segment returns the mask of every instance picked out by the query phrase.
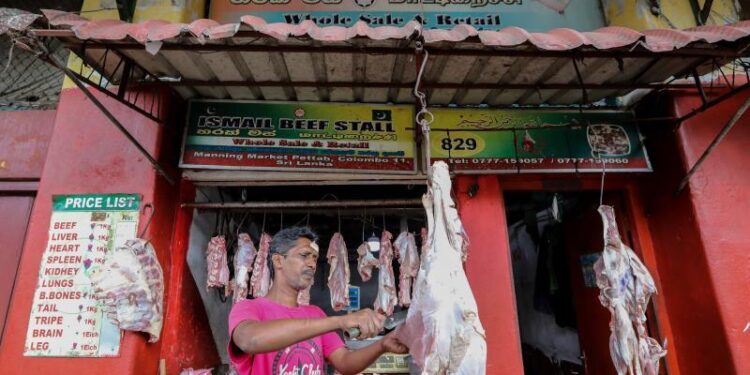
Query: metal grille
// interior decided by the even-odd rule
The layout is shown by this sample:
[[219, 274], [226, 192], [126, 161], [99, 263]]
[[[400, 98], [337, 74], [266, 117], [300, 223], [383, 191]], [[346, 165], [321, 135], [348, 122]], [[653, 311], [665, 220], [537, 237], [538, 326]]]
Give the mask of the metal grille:
[[[59, 99], [59, 94], [61, 90], [64, 76], [61, 71], [42, 61], [27, 52], [12, 46], [10, 39], [6, 36], [0, 38], [0, 110], [45, 109], [55, 108]], [[49, 39], [44, 42], [51, 52], [58, 56], [63, 61], [67, 61], [69, 51], [63, 47], [59, 40]]]

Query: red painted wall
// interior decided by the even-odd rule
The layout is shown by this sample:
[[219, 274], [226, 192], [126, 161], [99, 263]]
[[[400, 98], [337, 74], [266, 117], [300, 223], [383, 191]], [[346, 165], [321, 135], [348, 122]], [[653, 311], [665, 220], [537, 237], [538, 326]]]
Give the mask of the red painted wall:
[[[750, 304], [744, 296], [750, 295], [750, 236], [750, 223], [742, 219], [750, 208], [750, 173], [746, 167], [750, 162], [750, 153], [746, 152], [750, 144], [750, 116], [746, 115], [691, 179], [690, 187], [675, 197], [675, 191], [681, 179], [740, 104], [744, 97], [736, 97], [685, 122], [676, 133], [666, 126], [644, 128], [655, 171], [643, 185], [642, 196], [651, 231], [662, 289], [661, 293], [669, 312], [670, 324], [674, 339], [668, 346], [676, 352], [680, 374], [750, 374], [750, 334], [742, 332], [750, 320]], [[700, 98], [696, 93], [684, 92], [675, 95], [671, 103], [673, 114], [679, 116], [700, 105]]]
[[[705, 252], [705, 256], [722, 324], [722, 333], [725, 337], [731, 358], [737, 374], [750, 374], [750, 303], [746, 297], [750, 295], [750, 221], [743, 219], [750, 210], [750, 154], [750, 114], [746, 113], [729, 134], [691, 179], [688, 193], [692, 206]], [[698, 159], [716, 135], [750, 93], [744, 93], [684, 123], [678, 132], [683, 159], [691, 167]], [[699, 97], [694, 93], [675, 94], [675, 114], [680, 115], [701, 104]]]
[[[523, 374], [523, 369], [517, 313], [514, 294], [504, 201], [500, 185], [496, 176], [460, 176], [455, 178], [454, 194], [457, 198], [463, 224], [471, 241], [468, 258], [465, 267], [470, 284], [477, 300], [480, 318], [486, 331], [488, 352], [487, 373], [508, 375]], [[477, 184], [479, 188], [475, 196], [469, 197], [468, 192], [472, 184]]]
[[21, 252], [26, 231], [27, 224], [34, 200], [32, 196], [0, 196], [0, 213], [5, 216], [12, 219], [5, 222], [0, 227], [0, 259], [3, 259], [0, 263], [0, 343], [3, 339], [2, 332], [10, 306], [10, 302], [15, 279], [21, 256]]
[[[207, 368], [217, 366], [221, 361], [214, 343], [203, 304], [194, 281], [188, 268], [187, 259], [190, 226], [192, 221], [192, 209], [179, 209], [176, 218], [172, 245], [170, 251], [172, 258], [172, 268], [167, 294], [173, 298], [168, 298], [168, 302], [165, 306], [165, 322], [163, 330], [163, 340], [162, 357], [166, 359], [167, 374], [178, 374], [183, 368]], [[188, 181], [182, 181], [180, 188], [180, 202], [193, 202], [195, 197], [195, 189]]]
[[[153, 374], [157, 371], [161, 343], [147, 344], [144, 335], [127, 332], [121, 342], [120, 357], [99, 359], [31, 358], [22, 356], [30, 311], [42, 254], [47, 240], [51, 211], [51, 195], [56, 194], [93, 193], [142, 193], [144, 203], [153, 202], [156, 212], [145, 238], [151, 238], [168, 281], [170, 273], [169, 249], [176, 203], [176, 187], [168, 186], [164, 180], [156, 175], [151, 166], [123, 136], [84, 96], [78, 88], [63, 91], [58, 107], [53, 134], [29, 225], [15, 289], [0, 351], [3, 374], [55, 373], [60, 374]], [[98, 96], [153, 155], [168, 154], [159, 152], [164, 128], [109, 99]], [[146, 220], [141, 216], [142, 227]]]
[[48, 148], [52, 135], [56, 110], [29, 110], [27, 111], [0, 111], [0, 179], [39, 179], [41, 175]]

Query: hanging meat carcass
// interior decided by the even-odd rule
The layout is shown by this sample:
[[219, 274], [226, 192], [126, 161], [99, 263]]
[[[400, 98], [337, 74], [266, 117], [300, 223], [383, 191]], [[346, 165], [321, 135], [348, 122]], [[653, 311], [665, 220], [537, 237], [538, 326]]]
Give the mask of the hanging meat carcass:
[[249, 283], [249, 274], [253, 267], [253, 262], [257, 252], [253, 244], [251, 237], [246, 233], [240, 233], [238, 237], [237, 249], [234, 258], [234, 265], [235, 277], [233, 283], [233, 301], [236, 302], [247, 298]]
[[451, 183], [447, 165], [443, 162], [436, 162], [432, 167], [431, 186], [423, 197], [428, 223], [427, 250], [423, 251], [421, 265], [415, 282], [413, 299], [405, 322], [398, 330], [398, 339], [408, 347], [414, 361], [424, 374], [450, 374], [473, 375], [486, 374], [486, 349], [485, 332], [479, 319], [476, 302], [463, 269], [463, 261], [469, 244], [450, 195]]
[[92, 271], [91, 279], [94, 297], [101, 302], [103, 311], [120, 329], [146, 332], [150, 335], [149, 342], [155, 342], [159, 339], [163, 323], [163, 304], [164, 286], [162, 269], [156, 257], [155, 250], [149, 242], [141, 239], [132, 239], [107, 254], [102, 267]]
[[396, 292], [395, 279], [392, 263], [394, 255], [392, 241], [392, 234], [385, 229], [381, 235], [379, 261], [378, 286], [378, 293], [375, 300], [374, 307], [375, 311], [390, 316], [398, 301]]
[[207, 247], [206, 255], [207, 273], [207, 288], [216, 287], [227, 287], [229, 280], [229, 272], [226, 248], [226, 241], [224, 235], [221, 235], [211, 238]]
[[369, 246], [367, 242], [363, 242], [357, 249], [358, 257], [358, 271], [360, 275], [363, 282], [367, 282], [371, 279], [372, 275], [373, 268], [378, 267], [379, 263], [379, 260], [373, 256]]
[[597, 285], [600, 289], [599, 299], [602, 305], [608, 309], [612, 316], [610, 323], [610, 353], [618, 375], [631, 374], [658, 375], [659, 360], [667, 354], [655, 339], [646, 336], [646, 311], [651, 295], [657, 293], [654, 280], [645, 266], [631, 249], [622, 242], [617, 226], [614, 211], [611, 206], [602, 205], [598, 209], [603, 221], [604, 237], [604, 249], [601, 257], [594, 265]]
[[331, 299], [331, 305], [334, 311], [340, 311], [346, 309], [349, 305], [349, 297], [348, 290], [350, 278], [350, 271], [348, 261], [348, 251], [342, 235], [338, 232], [333, 235], [327, 251], [327, 257], [330, 268], [328, 279], [328, 287], [330, 291]]
[[251, 284], [251, 292], [254, 298], [265, 296], [270, 288], [272, 281], [270, 277], [270, 272], [268, 263], [268, 259], [270, 247], [271, 236], [266, 233], [262, 233], [260, 239], [259, 249], [254, 261], [253, 270], [250, 282]]
[[400, 305], [405, 307], [410, 305], [411, 301], [411, 292], [413, 279], [416, 277], [419, 270], [419, 256], [415, 241], [414, 235], [405, 230], [397, 238], [394, 242], [394, 246], [396, 250], [396, 256], [400, 263], [399, 284], [399, 292], [398, 297]]

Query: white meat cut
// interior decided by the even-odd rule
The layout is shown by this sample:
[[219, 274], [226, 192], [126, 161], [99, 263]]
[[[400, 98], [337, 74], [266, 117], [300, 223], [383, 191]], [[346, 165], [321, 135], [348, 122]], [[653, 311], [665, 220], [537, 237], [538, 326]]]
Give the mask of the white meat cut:
[[419, 270], [419, 256], [415, 240], [414, 235], [407, 231], [403, 231], [394, 242], [394, 247], [396, 250], [396, 256], [400, 263], [399, 274], [399, 290], [398, 297], [400, 305], [405, 307], [410, 305], [411, 301], [411, 292], [413, 280], [416, 277]]
[[328, 287], [330, 291], [331, 299], [331, 305], [334, 311], [340, 311], [346, 309], [349, 305], [349, 297], [348, 290], [350, 278], [350, 272], [348, 260], [348, 251], [342, 235], [338, 232], [333, 235], [327, 251], [327, 257], [330, 268], [328, 279]]
[[216, 287], [227, 287], [229, 280], [229, 272], [226, 248], [226, 241], [224, 235], [221, 235], [211, 238], [207, 247], [206, 255], [207, 273], [207, 288]]
[[363, 282], [367, 282], [371, 279], [372, 275], [373, 268], [378, 267], [379, 263], [379, 260], [373, 256], [369, 246], [367, 242], [363, 242], [357, 249], [358, 257], [358, 271]]
[[374, 310], [388, 316], [392, 315], [394, 308], [398, 302], [396, 290], [395, 279], [392, 263], [394, 255], [393, 246], [391, 241], [393, 237], [391, 233], [386, 230], [384, 230], [381, 236], [379, 260], [378, 287], [378, 291], [374, 305]]
[[413, 299], [405, 323], [398, 329], [398, 338], [407, 346], [415, 363], [421, 370], [421, 374], [447, 374], [478, 375], [486, 373], [486, 349], [485, 332], [480, 321], [475, 300], [463, 268], [463, 263], [468, 247], [468, 241], [450, 195], [451, 183], [447, 165], [439, 161], [432, 166], [431, 186], [423, 197], [428, 223], [428, 249], [423, 252], [420, 268], [415, 282]]
[[251, 237], [246, 233], [240, 233], [238, 237], [237, 249], [234, 258], [234, 266], [235, 276], [232, 289], [233, 289], [233, 301], [236, 302], [247, 298], [249, 285], [249, 274], [253, 267], [253, 262], [257, 252], [253, 244]]
[[252, 275], [251, 278], [251, 290], [253, 297], [258, 298], [266, 295], [271, 286], [270, 269], [269, 271], [268, 259], [270, 247], [271, 236], [266, 233], [261, 233], [259, 248], [254, 262]]
[[646, 311], [651, 295], [657, 293], [654, 280], [645, 266], [631, 249], [622, 242], [617, 226], [614, 211], [611, 206], [602, 205], [598, 209], [603, 221], [604, 239], [604, 249], [601, 257], [594, 265], [597, 284], [600, 290], [599, 301], [611, 312], [610, 328], [611, 332], [609, 346], [612, 359], [618, 375], [634, 374], [658, 375], [659, 360], [667, 354], [655, 339], [646, 336]]
[[141, 239], [132, 239], [107, 254], [101, 268], [92, 271], [91, 280], [95, 298], [101, 302], [103, 311], [120, 329], [146, 332], [150, 335], [149, 342], [155, 342], [159, 339], [163, 323], [163, 304], [164, 288], [163, 273], [154, 249], [150, 243]]

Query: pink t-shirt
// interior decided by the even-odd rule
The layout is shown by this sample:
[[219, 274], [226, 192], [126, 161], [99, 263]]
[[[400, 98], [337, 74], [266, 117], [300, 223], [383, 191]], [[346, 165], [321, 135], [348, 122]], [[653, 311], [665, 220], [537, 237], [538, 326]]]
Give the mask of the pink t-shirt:
[[280, 351], [251, 355], [240, 351], [231, 341], [233, 330], [242, 322], [246, 320], [266, 321], [280, 319], [295, 319], [326, 318], [325, 314], [318, 306], [307, 306], [291, 307], [279, 304], [266, 298], [240, 301], [233, 306], [228, 319], [229, 327], [230, 341], [228, 349], [230, 360], [240, 375], [287, 375], [291, 374], [308, 375], [325, 375], [325, 359], [345, 344], [335, 332], [327, 333], [290, 346]]

